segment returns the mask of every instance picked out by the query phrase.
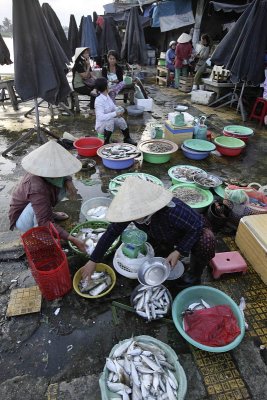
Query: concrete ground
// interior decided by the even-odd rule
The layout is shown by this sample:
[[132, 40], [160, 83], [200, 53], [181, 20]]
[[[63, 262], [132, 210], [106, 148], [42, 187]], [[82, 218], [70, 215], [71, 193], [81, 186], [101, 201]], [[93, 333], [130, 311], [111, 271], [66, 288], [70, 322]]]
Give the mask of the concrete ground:
[[[42, 400], [99, 400], [101, 396], [98, 383], [99, 376], [112, 347], [119, 341], [134, 335], [150, 335], [168, 344], [175, 350], [187, 376], [188, 387], [186, 400], [206, 399], [219, 400], [248, 399], [259, 400], [267, 399], [267, 370], [266, 361], [267, 327], [266, 323], [267, 295], [266, 287], [251, 267], [246, 275], [233, 274], [224, 276], [215, 282], [208, 267], [203, 276], [203, 283], [220, 289], [228, 294], [238, 303], [243, 295], [247, 305], [245, 312], [249, 327], [241, 344], [232, 351], [220, 354], [203, 352], [190, 345], [181, 337], [171, 320], [147, 323], [125, 308], [129, 304], [129, 297], [137, 282], [117, 275], [117, 283], [110, 295], [95, 301], [83, 299], [73, 291], [62, 298], [51, 302], [42, 300], [41, 312], [17, 317], [6, 318], [6, 310], [12, 288], [29, 287], [35, 285], [16, 231], [10, 233], [7, 216], [12, 190], [24, 172], [21, 166], [21, 158], [37, 146], [35, 138], [22, 144], [6, 157], [0, 157], [0, 340], [0, 399], [13, 400], [23, 399]], [[166, 188], [172, 186], [167, 171], [171, 166], [179, 164], [190, 164], [218, 174], [228, 181], [266, 183], [267, 149], [266, 129], [257, 129], [254, 122], [245, 123], [256, 131], [245, 150], [239, 157], [229, 158], [212, 155], [202, 161], [187, 160], [179, 150], [169, 163], [159, 165], [144, 163], [126, 171], [115, 171], [104, 168], [100, 159], [96, 158], [96, 170], [78, 173], [74, 178], [79, 195], [76, 201], [67, 200], [57, 207], [71, 216], [64, 226], [69, 230], [83, 220], [80, 210], [82, 201], [99, 196], [109, 197], [108, 184], [110, 179], [123, 172], [142, 171], [156, 176], [162, 180]], [[149, 124], [163, 121], [176, 104], [188, 104], [190, 113], [196, 116], [204, 113], [209, 116], [208, 121], [209, 128], [215, 136], [221, 134], [223, 126], [230, 124], [242, 124], [240, 115], [231, 109], [214, 110], [208, 107], [191, 104], [189, 96], [172, 89], [154, 86], [151, 81], [146, 84], [155, 105], [152, 113], [145, 112], [142, 118], [128, 117], [128, 123], [133, 137], [137, 139], [149, 137]], [[85, 105], [80, 115], [67, 116], [56, 108], [52, 120], [48, 108], [40, 109], [41, 122], [54, 132], [60, 134], [67, 131], [77, 137], [94, 134], [94, 117]], [[4, 149], [25, 131], [34, 126], [34, 114], [25, 119], [23, 115], [31, 106], [23, 102], [16, 113], [8, 104], [0, 110], [0, 151]], [[235, 250], [234, 231], [217, 231], [217, 251]], [[72, 275], [86, 261], [74, 253], [64, 244]], [[178, 292], [174, 281], [166, 283], [174, 298]], [[105, 261], [112, 266], [112, 256]], [[60, 308], [59, 314], [55, 315], [56, 308]], [[121, 139], [118, 133], [116, 139]]]

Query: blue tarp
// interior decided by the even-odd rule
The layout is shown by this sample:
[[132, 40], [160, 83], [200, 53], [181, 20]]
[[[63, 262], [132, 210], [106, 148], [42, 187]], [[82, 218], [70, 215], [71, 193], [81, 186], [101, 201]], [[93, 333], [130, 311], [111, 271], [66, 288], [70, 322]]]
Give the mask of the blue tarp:
[[96, 35], [95, 28], [93, 24], [91, 16], [83, 17], [82, 24], [82, 25], [81, 47], [86, 47], [90, 48], [90, 56], [92, 57], [96, 57], [98, 56], [97, 45], [97, 40]]

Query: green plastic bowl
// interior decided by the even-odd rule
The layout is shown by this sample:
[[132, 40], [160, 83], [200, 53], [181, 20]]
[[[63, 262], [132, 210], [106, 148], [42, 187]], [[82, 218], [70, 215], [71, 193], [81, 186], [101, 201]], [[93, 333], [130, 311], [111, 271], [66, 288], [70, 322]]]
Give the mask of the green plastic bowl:
[[228, 133], [231, 134], [243, 136], [252, 136], [253, 134], [253, 130], [250, 128], [244, 126], [236, 125], [228, 125], [230, 126], [225, 126], [223, 130]]
[[239, 149], [245, 147], [245, 142], [237, 138], [224, 136], [220, 136], [214, 139], [214, 143], [219, 146], [232, 149]]
[[[215, 288], [207, 286], [195, 286], [183, 290], [175, 297], [172, 307], [172, 317], [175, 325], [180, 334], [192, 345], [202, 350], [218, 353], [230, 351], [239, 345], [243, 338], [245, 333], [245, 325], [243, 317], [239, 308], [235, 302], [227, 295], [223, 292]], [[234, 341], [225, 346], [215, 347], [207, 346], [193, 340], [183, 329], [183, 321], [182, 312], [191, 304], [195, 302], [200, 302], [201, 299], [205, 300], [210, 306], [222, 305], [226, 305], [230, 306], [238, 322], [241, 331]]]
[[183, 145], [191, 150], [195, 151], [206, 152], [215, 150], [216, 146], [212, 143], [208, 141], [200, 139], [188, 139], [183, 142]]
[[150, 163], [155, 164], [160, 164], [168, 162], [171, 158], [171, 154], [155, 154], [147, 153], [143, 152], [143, 160]]
[[[91, 220], [77, 225], [71, 230], [70, 234], [76, 236], [81, 229], [84, 228], [90, 228], [94, 229], [99, 228], [106, 228], [108, 227], [110, 223], [106, 221], [103, 221]], [[107, 251], [104, 256], [107, 256], [113, 252], [117, 246], [120, 240], [119, 236], [113, 243]], [[69, 246], [78, 254], [86, 256], [89, 258], [91, 257], [78, 249], [72, 242], [68, 241]]]
[[198, 188], [195, 184], [185, 183], [179, 183], [169, 188], [171, 189], [168, 189], [173, 192], [178, 188], [189, 188], [189, 189], [193, 188], [204, 196], [204, 200], [194, 204], [186, 203], [187, 204], [192, 208], [197, 210], [198, 211], [204, 211], [204, 209], [210, 205], [213, 201], [213, 195], [209, 190]]

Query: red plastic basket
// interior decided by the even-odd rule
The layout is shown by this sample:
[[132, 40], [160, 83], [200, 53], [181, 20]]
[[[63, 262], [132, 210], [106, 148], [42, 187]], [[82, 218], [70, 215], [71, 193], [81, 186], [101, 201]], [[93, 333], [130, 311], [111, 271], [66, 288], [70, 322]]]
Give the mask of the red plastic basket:
[[40, 289], [43, 296], [48, 300], [53, 300], [64, 295], [71, 290], [72, 284], [67, 259], [60, 245], [60, 239], [57, 231], [51, 222], [49, 227], [42, 226], [30, 229], [21, 236], [26, 255], [33, 275]]

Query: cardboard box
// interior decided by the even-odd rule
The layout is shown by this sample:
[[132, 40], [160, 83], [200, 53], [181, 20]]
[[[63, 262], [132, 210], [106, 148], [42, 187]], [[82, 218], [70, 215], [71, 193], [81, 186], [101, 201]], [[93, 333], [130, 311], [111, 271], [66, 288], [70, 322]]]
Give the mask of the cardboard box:
[[164, 138], [173, 142], [177, 144], [178, 145], [180, 145], [185, 141], [183, 140], [192, 139], [193, 135], [193, 130], [194, 132], [193, 126], [189, 126], [177, 127], [173, 126], [168, 120], [165, 122], [164, 133]]
[[144, 111], [152, 111], [153, 107], [153, 100], [152, 98], [144, 99], [139, 99], [135, 97], [134, 100], [134, 102], [136, 105], [144, 107]]
[[240, 220], [235, 240], [237, 245], [242, 253], [252, 266], [259, 275], [265, 284], [267, 284], [267, 214], [263, 214], [259, 215], [253, 215], [244, 217]]

